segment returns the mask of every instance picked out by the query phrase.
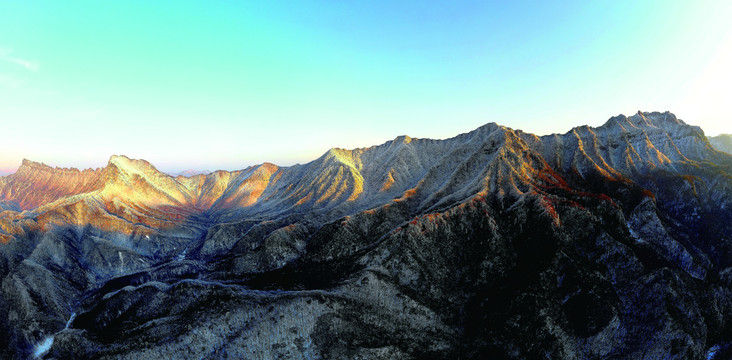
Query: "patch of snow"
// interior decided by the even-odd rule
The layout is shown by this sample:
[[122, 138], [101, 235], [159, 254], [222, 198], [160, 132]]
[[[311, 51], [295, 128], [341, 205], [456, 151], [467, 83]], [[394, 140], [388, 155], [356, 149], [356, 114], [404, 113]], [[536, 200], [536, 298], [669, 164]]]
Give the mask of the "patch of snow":
[[632, 238], [638, 243], [644, 243], [644, 241], [639, 235], [636, 231], [635, 231], [629, 226], [628, 225], [628, 229], [630, 233]]
[[37, 345], [36, 346], [33, 353], [33, 358], [37, 359], [41, 357], [47, 353], [50, 349], [54, 341], [54, 337], [52, 336], [47, 336], [42, 342]]
[[715, 359], [714, 358], [715, 356], [717, 351], [721, 348], [720, 347], [719, 345], [714, 345], [708, 350], [706, 359], [709, 360]]
[[[36, 359], [42, 358], [50, 349], [54, 342], [55, 335], [51, 335], [53, 336], [48, 336], [41, 342], [36, 345], [33, 351], [33, 358]], [[72, 313], [66, 323], [65, 328], [61, 331], [69, 329], [72, 323], [76, 316], [76, 312], [72, 312]]]

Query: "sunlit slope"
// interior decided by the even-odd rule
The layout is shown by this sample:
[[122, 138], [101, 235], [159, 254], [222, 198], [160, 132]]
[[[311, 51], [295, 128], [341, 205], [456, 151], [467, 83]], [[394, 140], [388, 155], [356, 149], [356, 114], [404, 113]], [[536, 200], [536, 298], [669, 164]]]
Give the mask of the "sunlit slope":
[[658, 168], [674, 170], [680, 165], [724, 159], [724, 155], [713, 149], [699, 128], [687, 125], [669, 113], [639, 113], [630, 117], [617, 116], [599, 128], [579, 127], [563, 135], [536, 136], [493, 124], [444, 140], [420, 139], [402, 136], [378, 146], [350, 150], [334, 148], [310, 163], [282, 168], [268, 163], [233, 172], [218, 171], [203, 175], [172, 177], [159, 171], [146, 161], [113, 155], [106, 168], [94, 170], [57, 169], [27, 161], [16, 174], [0, 179], [0, 197], [6, 209], [36, 209], [36, 213], [48, 212], [59, 206], [101, 207], [91, 213], [106, 213], [130, 223], [155, 227], [163, 223], [174, 224], [204, 215], [213, 221], [231, 221], [243, 216], [283, 216], [316, 212], [336, 216], [375, 207], [397, 198], [418, 198], [412, 206], [422, 210], [449, 205], [481, 192], [521, 194], [532, 191], [531, 184], [544, 180], [547, 174], [584, 177], [597, 176], [607, 179], [630, 179]]
[[89, 169], [81, 171], [71, 168], [55, 168], [28, 160], [24, 160], [16, 173], [0, 178], [0, 200], [15, 205], [21, 210], [29, 210], [64, 197], [99, 190], [103, 184], [102, 169], [93, 170]]

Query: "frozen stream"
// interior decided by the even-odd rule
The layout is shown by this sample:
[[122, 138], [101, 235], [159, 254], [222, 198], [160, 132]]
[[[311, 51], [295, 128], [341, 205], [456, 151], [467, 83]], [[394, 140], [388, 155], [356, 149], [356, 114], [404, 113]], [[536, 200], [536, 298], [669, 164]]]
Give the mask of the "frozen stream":
[[[55, 335], [59, 333], [58, 332], [55, 334], [47, 337], [41, 342], [36, 345], [33, 352], [33, 358], [36, 359], [43, 357], [50, 349], [53, 344]], [[76, 316], [76, 312], [73, 312], [67, 321], [65, 328], [61, 331], [68, 329]]]

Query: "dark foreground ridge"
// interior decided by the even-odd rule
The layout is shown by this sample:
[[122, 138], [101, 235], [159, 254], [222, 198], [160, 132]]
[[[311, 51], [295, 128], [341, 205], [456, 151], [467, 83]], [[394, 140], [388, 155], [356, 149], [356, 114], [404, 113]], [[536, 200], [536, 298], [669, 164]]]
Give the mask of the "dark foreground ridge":
[[164, 358], [319, 359], [471, 359], [483, 358], [644, 359], [728, 359], [732, 352], [732, 155], [716, 150], [698, 127], [687, 125], [671, 113], [640, 113], [614, 117], [598, 128], [582, 126], [562, 135], [538, 136], [492, 124], [444, 141], [402, 136], [378, 146], [353, 150], [333, 149], [311, 163], [284, 168], [267, 163], [238, 171], [168, 176], [147, 162], [114, 155], [106, 167], [94, 170], [60, 169], [26, 160], [16, 174], [0, 178], [0, 353], [3, 358], [89, 358], [160, 359]]

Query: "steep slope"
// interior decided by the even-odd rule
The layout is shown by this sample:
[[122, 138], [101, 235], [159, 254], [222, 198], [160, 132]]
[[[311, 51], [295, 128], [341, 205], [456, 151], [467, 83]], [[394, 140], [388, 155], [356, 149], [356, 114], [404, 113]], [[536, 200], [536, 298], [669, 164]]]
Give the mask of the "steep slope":
[[106, 199], [112, 200], [118, 197], [145, 206], [184, 206], [192, 202], [191, 194], [178, 182], [173, 178], [159, 171], [146, 161], [142, 160], [132, 160], [123, 156], [112, 156], [105, 170], [105, 185], [99, 194]]
[[[262, 232], [269, 233], [281, 227], [283, 231], [293, 224], [306, 237], [324, 224], [344, 216], [379, 207], [385, 203], [404, 202], [408, 217], [454, 205], [481, 192], [496, 192], [500, 197], [527, 192], [535, 177], [546, 177], [546, 165], [537, 153], [532, 152], [513, 130], [492, 123], [473, 131], [448, 140], [415, 139], [402, 137], [379, 146], [352, 150], [334, 149], [312, 162], [304, 165], [280, 169], [272, 176], [272, 180], [257, 202], [217, 217], [219, 223], [210, 229], [200, 247], [202, 256], [220, 256], [236, 247], [255, 245], [249, 243], [251, 237], [258, 239]], [[246, 254], [244, 259], [260, 255]], [[290, 255], [297, 257], [301, 249]], [[265, 246], [258, 251], [269, 252]]]
[[[275, 164], [266, 163], [258, 166], [248, 168], [235, 174], [228, 183], [226, 187], [216, 187], [216, 191], [206, 190], [201, 194], [208, 194], [206, 203], [212, 212], [247, 207], [252, 205], [258, 201], [263, 192], [269, 185], [273, 178], [274, 174], [278, 172], [279, 168]], [[203, 189], [208, 189], [205, 185]], [[209, 183], [207, 176], [207, 185]]]
[[172, 177], [159, 171], [147, 162], [143, 160], [132, 160], [123, 156], [112, 156], [104, 171], [105, 177], [104, 185], [94, 197], [103, 203], [106, 210], [131, 222], [148, 223], [152, 220], [171, 221], [183, 220], [200, 212], [195, 206], [196, 199], [198, 194], [190, 192], [188, 188]]
[[[402, 136], [378, 146], [353, 150], [333, 149], [310, 163], [285, 168], [266, 163], [239, 171], [176, 178], [163, 174], [145, 161], [116, 156], [101, 170], [98, 186], [56, 197], [47, 195], [32, 212], [0, 211], [0, 273], [3, 279], [0, 295], [0, 346], [7, 358], [28, 356], [48, 342], [47, 358], [162, 358], [179, 354], [199, 358], [644, 358], [726, 358], [732, 349], [732, 237], [732, 156], [713, 149], [700, 129], [686, 124], [670, 113], [639, 113], [629, 117], [618, 115], [599, 128], [579, 127], [567, 133], [540, 137], [491, 123], [447, 140], [418, 139]], [[40, 179], [61, 177], [28, 173], [25, 187]]]

